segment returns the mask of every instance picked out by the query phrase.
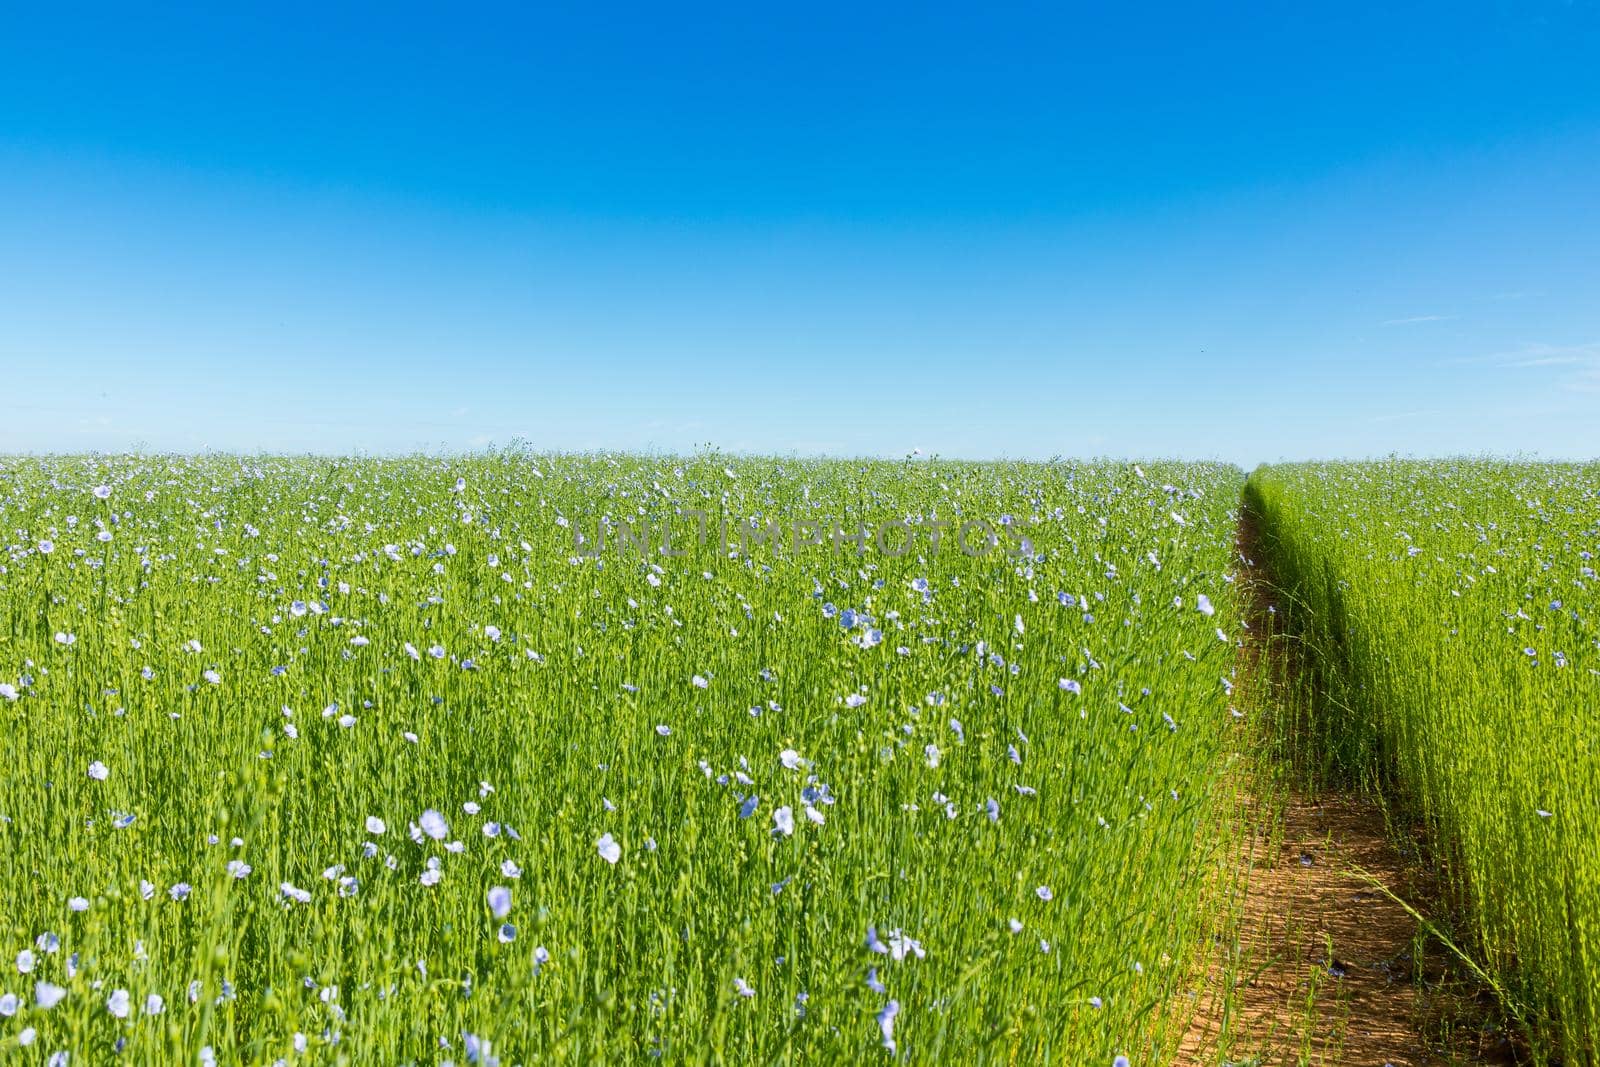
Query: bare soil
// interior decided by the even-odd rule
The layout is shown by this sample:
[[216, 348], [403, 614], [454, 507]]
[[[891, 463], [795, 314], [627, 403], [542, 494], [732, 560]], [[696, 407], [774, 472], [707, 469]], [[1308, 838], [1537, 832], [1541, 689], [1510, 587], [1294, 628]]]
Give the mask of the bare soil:
[[[1353, 793], [1308, 794], [1290, 785], [1251, 784], [1239, 802], [1249, 834], [1236, 899], [1237, 937], [1219, 945], [1202, 988], [1196, 991], [1195, 1013], [1179, 1054], [1180, 1063], [1249, 1065], [1288, 1064], [1353, 1065], [1509, 1064], [1518, 1062], [1513, 1042], [1496, 1027], [1493, 1002], [1444, 946], [1421, 932], [1417, 920], [1373, 881], [1428, 915], [1437, 898], [1436, 883], [1421, 861], [1422, 849], [1400, 849], [1382, 807], [1370, 797]], [[1240, 581], [1248, 609], [1235, 704], [1249, 716], [1264, 707], [1283, 671], [1295, 669], [1280, 647], [1263, 648], [1273, 593], [1269, 577], [1256, 568], [1257, 531], [1246, 514], [1240, 521]], [[1276, 796], [1250, 792], [1280, 788]]]

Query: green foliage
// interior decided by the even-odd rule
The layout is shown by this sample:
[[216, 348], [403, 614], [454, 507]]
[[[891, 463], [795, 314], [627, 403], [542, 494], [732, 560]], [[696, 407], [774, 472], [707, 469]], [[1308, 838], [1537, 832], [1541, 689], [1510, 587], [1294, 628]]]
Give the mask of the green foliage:
[[1448, 883], [1470, 916], [1488, 970], [1539, 1037], [1540, 1054], [1593, 1063], [1600, 1045], [1600, 642], [1595, 554], [1600, 553], [1600, 466], [1476, 461], [1396, 462], [1366, 464], [1307, 464], [1263, 468], [1252, 474], [1244, 494], [1280, 587], [1278, 605], [1317, 691], [1316, 714], [1292, 725], [1292, 746], [1314, 778], [1390, 788], [1428, 827]]
[[[892, 1000], [896, 1055], [917, 1062], [1153, 1063], [1171, 1056], [1182, 1027], [1180, 992], [1202, 962], [1217, 860], [1216, 811], [1237, 620], [1228, 582], [1238, 471], [1211, 465], [864, 463], [758, 459], [535, 456], [510, 452], [486, 458], [374, 460], [91, 457], [0, 461], [0, 683], [0, 991], [19, 995], [16, 1014], [0, 1019], [0, 1050], [70, 1051], [81, 1061], [167, 1064], [194, 1062], [209, 1045], [221, 1063], [598, 1062], [888, 1061], [882, 1018]], [[683, 519], [681, 508], [738, 521], [827, 517], [835, 523], [1012, 517], [1033, 539], [1028, 558], [1007, 554], [1007, 538], [979, 557], [920, 538], [906, 555], [831, 544], [725, 553], [714, 538], [643, 557], [611, 542], [598, 559], [579, 554], [574, 533], [626, 518]], [[1525, 832], [1563, 834], [1571, 795], [1553, 791], [1558, 819]], [[37, 1004], [39, 981], [66, 989], [54, 1008]], [[493, 915], [488, 893], [509, 887], [509, 913]]]

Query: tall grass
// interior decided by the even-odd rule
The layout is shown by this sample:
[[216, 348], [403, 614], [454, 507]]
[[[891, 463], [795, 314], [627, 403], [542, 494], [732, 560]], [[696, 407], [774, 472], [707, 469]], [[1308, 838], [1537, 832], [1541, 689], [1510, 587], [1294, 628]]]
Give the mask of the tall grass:
[[[1162, 1062], [1180, 1036], [1172, 1001], [1203, 955], [1216, 798], [1237, 618], [1227, 579], [1238, 471], [1205, 465], [875, 463], [507, 455], [471, 459], [333, 460], [122, 456], [0, 460], [0, 959], [0, 1052], [126, 1063], [322, 1063], [776, 1061]], [[830, 516], [837, 524], [937, 517], [1028, 524], [1031, 556], [933, 551], [925, 533], [904, 556], [845, 544], [723, 551], [715, 537], [642, 558], [611, 541], [598, 558], [579, 553], [575, 532], [694, 508], [739, 520]]]
[[1600, 615], [1594, 556], [1600, 552], [1600, 465], [1460, 461], [1279, 465], [1260, 469], [1249, 478], [1244, 505], [1256, 512], [1290, 626], [1324, 696], [1319, 716], [1298, 725], [1297, 750], [1317, 777], [1387, 788], [1424, 821], [1439, 851], [1448, 883], [1470, 916], [1489, 971], [1538, 1038], [1541, 1056], [1594, 1063], [1600, 1047]]

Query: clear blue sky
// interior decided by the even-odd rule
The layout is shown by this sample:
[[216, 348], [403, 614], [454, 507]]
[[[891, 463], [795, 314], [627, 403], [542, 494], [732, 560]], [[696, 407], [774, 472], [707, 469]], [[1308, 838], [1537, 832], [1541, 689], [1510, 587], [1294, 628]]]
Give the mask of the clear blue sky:
[[917, 447], [956, 456], [1179, 455], [1253, 462], [1285, 457], [1483, 451], [1600, 456], [1600, 8], [1535, 0], [1296, 12], [1292, 4], [1224, 15], [1129, 4], [1108, 10], [936, 5], [575, 6], [546, 12], [388, 3], [351, 14], [277, 3], [246, 14], [215, 4], [180, 13], [11, 8], [0, 28], [0, 452], [146, 448], [299, 451], [468, 450], [521, 437], [538, 447], [895, 454]]

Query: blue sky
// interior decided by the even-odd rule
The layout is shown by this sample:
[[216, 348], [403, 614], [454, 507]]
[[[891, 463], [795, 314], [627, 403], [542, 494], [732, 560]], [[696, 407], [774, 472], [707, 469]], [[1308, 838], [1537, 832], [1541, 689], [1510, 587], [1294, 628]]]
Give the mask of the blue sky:
[[362, 452], [475, 449], [521, 437], [537, 448], [690, 450], [705, 444], [741, 451], [900, 455], [914, 447], [953, 456], [1176, 455], [1240, 461], [1400, 453], [1600, 454], [1600, 7], [1538, 1], [1315, 12], [912, 5], [476, 8], [471, 19], [435, 6], [391, 4], [331, 15], [319, 5], [138, 13], [12, 11], [0, 36], [0, 452], [117, 449]]

